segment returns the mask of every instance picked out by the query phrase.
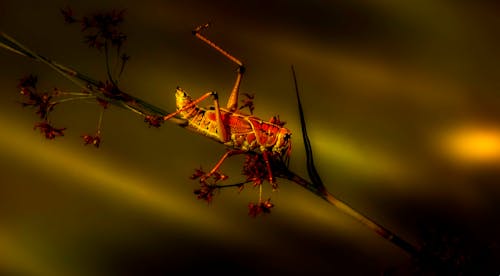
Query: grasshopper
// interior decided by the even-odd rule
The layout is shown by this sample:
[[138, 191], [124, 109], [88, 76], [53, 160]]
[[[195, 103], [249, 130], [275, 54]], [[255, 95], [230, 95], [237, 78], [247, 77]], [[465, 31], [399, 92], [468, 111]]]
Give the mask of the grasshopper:
[[[224, 50], [200, 33], [208, 27], [209, 23], [196, 28], [193, 32], [195, 36], [238, 65], [236, 80], [225, 108], [220, 107], [217, 92], [211, 91], [194, 100], [181, 88], [177, 86], [176, 95], [176, 111], [163, 117], [165, 121], [177, 115], [184, 119], [188, 122], [188, 128], [195, 132], [206, 136], [225, 145], [228, 149], [212, 170], [201, 178], [205, 179], [215, 173], [228, 157], [239, 154], [252, 153], [262, 154], [268, 173], [268, 179], [272, 184], [274, 180], [269, 158], [278, 158], [283, 161], [288, 161], [291, 150], [291, 131], [283, 126], [284, 122], [279, 121], [278, 117], [272, 117], [269, 121], [265, 121], [255, 116], [242, 113], [238, 108], [239, 89], [245, 69], [242, 62]], [[198, 106], [199, 103], [209, 97], [213, 97], [214, 107], [209, 109]]]

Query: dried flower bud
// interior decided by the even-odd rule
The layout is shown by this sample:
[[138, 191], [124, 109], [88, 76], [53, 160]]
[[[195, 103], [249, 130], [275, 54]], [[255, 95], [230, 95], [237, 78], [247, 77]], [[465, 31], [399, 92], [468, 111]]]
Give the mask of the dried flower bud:
[[94, 145], [97, 149], [100, 145], [101, 139], [99, 134], [94, 135], [94, 136], [86, 134], [81, 136], [82, 137], [84, 141], [84, 145], [90, 145], [88, 144]]
[[197, 195], [197, 198], [200, 199], [207, 201], [209, 203], [213, 200], [215, 189], [216, 191], [217, 187], [216, 185], [207, 184], [206, 182], [201, 182], [200, 188], [194, 190], [194, 194]]
[[36, 123], [34, 127], [34, 129], [35, 129], [39, 128], [42, 134], [44, 134], [47, 139], [51, 140], [58, 136], [64, 136], [64, 135], [63, 131], [67, 129], [65, 128], [56, 128], [52, 126], [46, 121], [41, 121], [43, 122]]
[[144, 122], [148, 123], [150, 127], [155, 127], [157, 128], [161, 126], [163, 122], [164, 122], [163, 117], [150, 115], [146, 115], [144, 119]]
[[195, 173], [189, 178], [192, 179], [194, 179], [192, 180], [199, 178], [204, 175], [207, 174], [202, 170], [201, 166], [199, 169], [195, 169]]
[[60, 11], [64, 18], [64, 20], [67, 24], [71, 24], [77, 22], [78, 20], [74, 17], [74, 13], [72, 9], [68, 6], [65, 8], [60, 9]]
[[36, 89], [36, 85], [38, 81], [38, 80], [37, 76], [31, 74], [29, 75], [24, 77], [19, 80], [18, 88], [31, 88]]
[[266, 201], [255, 203], [250, 202], [248, 206], [249, 210], [248, 216], [255, 217], [261, 214], [267, 214], [271, 212], [271, 208], [275, 207], [274, 206], [274, 205], [269, 198]]
[[263, 181], [268, 179], [268, 172], [266, 164], [261, 155], [253, 154], [247, 154], [245, 160], [242, 173], [246, 176], [248, 181], [253, 181], [254, 186], [261, 185]]
[[24, 97], [24, 101], [20, 103], [25, 107], [29, 106], [37, 108], [36, 114], [42, 119], [47, 119], [48, 113], [54, 109], [56, 103], [51, 101], [52, 99], [52, 94], [45, 93], [41, 94], [38, 93], [36, 87], [37, 81], [37, 77], [33, 75], [29, 75], [19, 80], [20, 81], [18, 85], [21, 89], [20, 94]]

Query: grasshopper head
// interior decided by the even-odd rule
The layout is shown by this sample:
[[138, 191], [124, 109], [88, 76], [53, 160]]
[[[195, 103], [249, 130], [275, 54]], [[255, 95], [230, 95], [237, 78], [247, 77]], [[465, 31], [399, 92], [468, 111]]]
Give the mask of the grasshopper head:
[[279, 131], [277, 135], [277, 138], [276, 143], [273, 148], [273, 152], [277, 152], [278, 153], [284, 158], [288, 158], [290, 154], [291, 150], [291, 132], [289, 129], [282, 127]]
[[192, 102], [192, 98], [185, 92], [184, 92], [182, 88], [178, 87], [177, 86], [176, 93], [176, 105], [177, 109], [181, 109], [182, 108], [188, 104]]

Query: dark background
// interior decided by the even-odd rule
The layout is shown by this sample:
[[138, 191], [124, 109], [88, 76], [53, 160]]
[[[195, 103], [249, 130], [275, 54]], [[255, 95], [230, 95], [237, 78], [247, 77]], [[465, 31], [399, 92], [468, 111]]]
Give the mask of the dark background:
[[[266, 119], [278, 113], [294, 133], [291, 169], [306, 175], [305, 160], [290, 65], [295, 65], [318, 170], [331, 193], [411, 242], [423, 245], [429, 250], [459, 257], [473, 275], [498, 275], [499, 254], [497, 201], [500, 193], [500, 62], [499, 46], [500, 6], [494, 1], [306, 1], [105, 1], [0, 1], [0, 29], [39, 53], [100, 79], [105, 79], [104, 56], [84, 45], [78, 27], [65, 25], [58, 9], [70, 5], [78, 15], [115, 8], [127, 10], [123, 28], [129, 39], [125, 50], [132, 57], [120, 82], [123, 90], [170, 111], [175, 109], [174, 91], [178, 85], [196, 97], [211, 89], [218, 91], [224, 104], [234, 81], [235, 66], [192, 36], [190, 31], [199, 24], [213, 22], [206, 35], [245, 62], [247, 69], [241, 91], [255, 94], [256, 115]], [[74, 91], [78, 89], [47, 67], [1, 49], [0, 65], [0, 273], [20, 275], [163, 275], [167, 273], [273, 274], [402, 275], [414, 273], [422, 264], [415, 264], [404, 252], [302, 188], [283, 180], [277, 193], [266, 186], [264, 196], [271, 196], [276, 206], [270, 215], [254, 219], [247, 216], [247, 203], [258, 199], [258, 190], [223, 190], [209, 206], [191, 194], [198, 182], [188, 179], [196, 167], [210, 168], [225, 151], [221, 145], [167, 123], [161, 129], [148, 128], [136, 114], [111, 107], [104, 115], [102, 148], [83, 147], [80, 135], [94, 132], [99, 114], [98, 105], [74, 102], [58, 106], [52, 119], [55, 125], [68, 127], [65, 137], [49, 142], [31, 128], [37, 119], [31, 110], [20, 108], [17, 80], [28, 73], [38, 74], [40, 89]], [[221, 168], [233, 183], [241, 180], [242, 158], [234, 157]]]

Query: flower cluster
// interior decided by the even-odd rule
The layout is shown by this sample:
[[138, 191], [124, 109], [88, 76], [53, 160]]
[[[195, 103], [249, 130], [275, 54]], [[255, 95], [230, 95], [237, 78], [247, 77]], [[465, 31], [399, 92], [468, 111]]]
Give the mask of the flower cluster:
[[227, 176], [219, 172], [215, 172], [209, 175], [200, 168], [195, 170], [195, 172], [190, 178], [194, 180], [199, 178], [200, 184], [200, 188], [194, 190], [194, 194], [197, 195], [197, 198], [207, 201], [209, 203], [211, 202], [214, 196], [215, 191], [226, 186], [221, 186], [216, 183], [222, 181], [228, 178]]
[[258, 203], [249, 203], [248, 207], [249, 209], [249, 216], [254, 217], [255, 217], [261, 214], [269, 214], [274, 206], [270, 199], [265, 200], [267, 201], [262, 201]]
[[56, 128], [49, 123], [49, 113], [54, 110], [54, 108], [58, 103], [52, 99], [57, 94], [57, 90], [50, 94], [48, 93], [42, 93], [38, 92], [37, 87], [38, 78], [31, 74], [25, 77], [24, 77], [19, 80], [18, 88], [20, 89], [20, 94], [23, 98], [21, 105], [24, 107], [28, 106], [36, 109], [36, 113], [43, 121], [39, 122], [34, 125], [34, 129], [40, 129], [40, 131], [46, 138], [51, 140], [58, 136], [64, 136], [64, 131], [67, 128]]
[[[20, 79], [18, 86], [20, 93], [23, 98], [21, 105], [25, 107], [28, 106], [36, 109], [36, 114], [43, 120], [35, 124], [34, 129], [39, 129], [42, 134], [48, 139], [52, 140], [59, 136], [64, 136], [64, 132], [67, 128], [58, 128], [53, 126], [50, 122], [49, 116], [56, 106], [61, 103], [73, 100], [92, 99], [96, 98], [86, 91], [76, 93], [64, 92], [56, 88], [51, 93], [44, 92], [42, 93], [37, 90], [37, 86], [38, 78], [33, 75], [29, 75]], [[100, 119], [96, 136], [87, 134], [82, 136], [85, 145], [91, 144], [98, 148], [101, 142], [100, 131]], [[108, 101], [97, 99], [98, 103], [105, 108]]]
[[157, 128], [161, 126], [164, 121], [162, 116], [146, 115], [144, 119], [144, 122], [149, 123], [147, 124], [151, 127], [155, 127]]
[[[269, 172], [265, 161], [262, 155], [258, 154], [247, 154], [245, 158], [242, 174], [246, 177], [247, 181], [250, 181], [254, 183], [253, 185], [256, 186], [262, 185], [265, 180], [269, 180]], [[277, 183], [275, 182], [269, 182], [274, 190], [278, 188]], [[272, 164], [274, 164], [274, 160], [272, 159], [268, 161]]]
[[214, 196], [215, 190], [216, 190], [218, 189], [217, 185], [211, 184], [209, 184], [205, 182], [201, 182], [200, 188], [194, 190], [194, 194], [197, 195], [197, 198], [200, 199], [207, 201], [209, 203], [211, 202]]
[[24, 77], [19, 80], [19, 82], [18, 87], [22, 89], [23, 90], [33, 88], [31, 89], [36, 89], [36, 87], [38, 80], [37, 76], [31, 75], [31, 74], [29, 75]]
[[266, 165], [261, 155], [253, 154], [246, 154], [242, 174], [246, 176], [247, 180], [254, 182], [254, 186], [261, 185], [264, 180], [268, 178], [268, 173]]
[[101, 139], [99, 132], [94, 135], [91, 135], [87, 134], [80, 136], [82, 137], [84, 141], [84, 145], [94, 145], [97, 149], [100, 145]]
[[81, 23], [81, 31], [85, 33], [85, 41], [89, 47], [100, 50], [109, 42], [114, 46], [121, 47], [128, 37], [125, 34], [119, 30], [119, 27], [124, 20], [124, 10], [113, 10], [109, 12], [101, 13], [96, 13], [89, 16], [84, 16], [80, 19], [76, 18], [73, 10], [69, 7], [60, 10], [66, 23], [70, 24], [77, 23]]
[[[96, 13], [79, 18], [75, 17], [74, 11], [69, 7], [65, 8], [60, 10], [65, 22], [69, 24], [80, 23], [81, 27], [81, 32], [83, 33], [84, 41], [90, 48], [94, 48], [100, 51], [104, 50], [106, 57], [106, 63], [108, 78], [108, 80], [114, 84], [116, 84], [119, 77], [122, 73], [127, 62], [130, 58], [130, 56], [121, 52], [123, 46], [127, 39], [127, 35], [119, 29], [124, 21], [125, 10], [112, 10], [108, 12]], [[110, 47], [116, 48], [116, 65], [113, 71], [117, 76], [113, 76], [110, 66], [109, 53]]]
[[57, 103], [52, 100], [52, 96], [47, 93], [39, 93], [36, 87], [38, 79], [33, 75], [29, 75], [20, 79], [18, 86], [20, 89], [20, 94], [24, 97], [24, 101], [20, 103], [25, 107], [28, 106], [36, 108], [36, 114], [42, 119], [47, 120], [49, 112], [51, 112], [54, 108]]
[[[18, 86], [23, 97], [22, 105], [34, 108], [36, 109], [36, 113], [43, 121], [36, 124], [34, 129], [40, 129], [47, 139], [53, 139], [58, 136], [63, 136], [63, 132], [67, 128], [57, 128], [51, 125], [49, 118], [49, 114], [53, 111], [56, 105], [67, 101], [83, 99], [95, 99], [100, 106], [105, 110], [111, 101], [120, 101], [125, 103], [130, 106], [136, 105], [136, 99], [127, 94], [122, 92], [118, 87], [118, 79], [123, 71], [125, 64], [131, 57], [121, 52], [122, 47], [126, 41], [128, 37], [119, 29], [124, 21], [124, 10], [113, 10], [108, 12], [96, 13], [80, 17], [76, 17], [74, 11], [68, 7], [60, 10], [65, 22], [69, 24], [77, 23], [81, 25], [81, 32], [83, 33], [85, 42], [89, 47], [97, 49], [100, 51], [104, 50], [106, 61], [107, 77], [104, 81], [92, 82], [100, 92], [98, 97], [86, 89], [82, 92], [75, 93], [65, 92], [56, 89], [49, 93], [39, 93], [37, 90], [37, 84], [38, 80], [36, 76], [30, 75], [21, 79]], [[93, 145], [99, 148], [101, 141], [100, 128], [101, 130], [102, 111], [95, 135], [85, 134], [81, 136], [85, 145]], [[162, 118], [151, 115], [145, 115], [145, 120], [150, 126], [159, 127], [163, 122]], [[113, 68], [110, 68], [110, 49], [116, 48], [116, 56]]]
[[45, 138], [51, 140], [58, 136], [64, 136], [64, 135], [63, 131], [67, 129], [65, 128], [56, 128], [51, 125], [46, 121], [42, 121], [35, 124], [34, 129], [35, 129], [39, 128], [41, 133], [44, 134]]
[[[243, 169], [243, 173], [246, 177], [246, 181], [241, 183], [233, 184], [228, 184], [222, 185], [220, 183], [229, 177], [217, 171], [210, 173], [205, 172], [200, 168], [195, 170], [194, 174], [189, 178], [194, 179], [199, 179], [200, 187], [194, 190], [194, 194], [200, 199], [204, 200], [210, 203], [213, 199], [216, 191], [224, 188], [235, 187], [240, 191], [244, 188], [245, 184], [252, 183], [252, 187], [259, 187], [259, 201], [256, 203], [249, 203], [248, 207], [250, 216], [255, 217], [259, 215], [269, 213], [274, 206], [270, 199], [263, 201], [262, 199], [262, 185], [265, 180], [269, 180], [269, 171], [262, 155], [253, 153], [247, 153]], [[277, 184], [273, 182], [271, 184], [273, 189], [277, 189]]]

